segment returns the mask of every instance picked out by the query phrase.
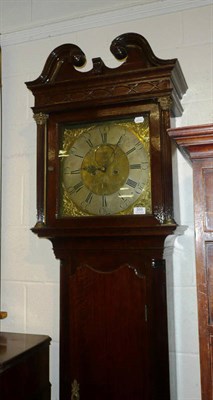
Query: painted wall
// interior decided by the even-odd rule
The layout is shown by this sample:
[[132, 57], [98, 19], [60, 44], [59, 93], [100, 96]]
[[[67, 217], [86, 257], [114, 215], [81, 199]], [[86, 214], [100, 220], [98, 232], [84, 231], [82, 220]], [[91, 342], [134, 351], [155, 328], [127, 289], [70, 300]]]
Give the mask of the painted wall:
[[[48, 334], [52, 337], [51, 354], [51, 368], [52, 400], [58, 400], [59, 303], [59, 263], [54, 258], [50, 243], [46, 240], [38, 238], [29, 231], [36, 221], [36, 126], [32, 117], [33, 97], [23, 82], [33, 80], [39, 76], [48, 55], [57, 46], [68, 42], [76, 44], [85, 52], [89, 61], [86, 69], [91, 67], [91, 58], [100, 56], [109, 67], [117, 65], [109, 51], [110, 42], [118, 35], [132, 31], [142, 34], [149, 42], [156, 55], [161, 58], [178, 58], [184, 73], [189, 89], [183, 100], [184, 115], [176, 121], [176, 126], [207, 123], [213, 121], [213, 86], [212, 73], [213, 69], [212, 52], [213, 41], [212, 34], [212, 6], [208, 6], [179, 11], [168, 14], [145, 16], [141, 14], [131, 20], [115, 18], [109, 18], [85, 19], [75, 25], [75, 19], [68, 23], [47, 25], [47, 12], [48, 2], [39, 2], [44, 5], [36, 10], [31, 8], [34, 2], [20, 1], [19, 8], [8, 8], [5, 19], [0, 22], [3, 34], [1, 38], [3, 58], [3, 187], [2, 201], [3, 205], [2, 220], [2, 309], [8, 310], [8, 318], [2, 321], [1, 329], [7, 331]], [[181, 235], [167, 240], [165, 254], [168, 260], [167, 268], [168, 282], [168, 299], [172, 400], [200, 400], [199, 352], [198, 345], [196, 286], [194, 251], [192, 173], [191, 168], [174, 148], [174, 194], [176, 221], [185, 227]], [[53, 1], [51, 9], [51, 22], [56, 19], [59, 1]], [[40, 23], [43, 26], [36, 30]]]

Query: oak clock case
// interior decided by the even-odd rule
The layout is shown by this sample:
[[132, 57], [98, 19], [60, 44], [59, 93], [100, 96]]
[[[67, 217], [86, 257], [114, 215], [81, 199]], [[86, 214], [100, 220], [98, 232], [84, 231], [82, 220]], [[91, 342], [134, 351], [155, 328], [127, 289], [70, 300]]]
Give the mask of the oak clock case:
[[86, 60], [83, 50], [73, 44], [67, 44], [57, 47], [48, 57], [41, 75], [34, 81], [26, 83], [35, 97], [34, 116], [37, 126], [37, 222], [31, 230], [40, 237], [47, 238], [52, 242], [55, 257], [60, 260], [60, 399], [126, 400], [170, 400], [165, 265], [163, 255], [165, 238], [173, 233], [176, 226], [173, 215], [171, 145], [167, 132], [171, 116], [180, 116], [182, 112], [181, 99], [188, 87], [177, 59], [163, 60], [156, 57], [145, 38], [135, 33], [126, 33], [113, 40], [110, 49], [115, 58], [121, 61], [120, 68], [108, 68], [100, 58], [93, 59], [93, 68], [87, 72], [80, 71]]

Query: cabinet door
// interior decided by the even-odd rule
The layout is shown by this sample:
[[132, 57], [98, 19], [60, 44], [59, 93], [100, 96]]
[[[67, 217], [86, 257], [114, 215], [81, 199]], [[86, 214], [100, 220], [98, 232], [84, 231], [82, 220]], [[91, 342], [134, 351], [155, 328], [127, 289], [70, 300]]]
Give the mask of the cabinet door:
[[100, 273], [87, 268], [79, 268], [75, 275], [70, 276], [70, 324], [71, 334], [70, 353], [72, 381], [77, 380], [80, 385], [81, 400], [92, 398], [94, 400], [115, 399], [126, 399], [139, 400], [148, 394], [149, 361], [148, 356], [149, 351], [147, 315], [147, 280], [145, 276], [137, 276], [131, 268], [126, 266], [110, 273]]
[[116, 400], [120, 399], [125, 400], [169, 400], [169, 380], [167, 334], [166, 300], [165, 291], [165, 266], [163, 260], [153, 267], [151, 259], [144, 261], [141, 253], [136, 256], [137, 261], [131, 265], [143, 265], [143, 267], [131, 267], [127, 264], [118, 262], [119, 267], [114, 270], [110, 269], [110, 260], [106, 261], [106, 257], [102, 257], [107, 268], [100, 270], [94, 269], [87, 265], [80, 266], [71, 271], [70, 265], [62, 266], [61, 285], [61, 399], [66, 400], [80, 395], [81, 400]]

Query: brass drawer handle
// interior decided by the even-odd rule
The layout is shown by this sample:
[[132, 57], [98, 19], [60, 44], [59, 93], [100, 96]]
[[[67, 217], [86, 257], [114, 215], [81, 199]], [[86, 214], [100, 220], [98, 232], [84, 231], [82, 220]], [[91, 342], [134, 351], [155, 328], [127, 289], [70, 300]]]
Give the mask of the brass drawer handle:
[[0, 311], [0, 319], [5, 319], [7, 316], [7, 312], [5, 311]]
[[80, 390], [80, 386], [76, 379], [74, 379], [72, 383], [71, 396], [71, 400], [80, 400], [80, 396], [79, 392]]

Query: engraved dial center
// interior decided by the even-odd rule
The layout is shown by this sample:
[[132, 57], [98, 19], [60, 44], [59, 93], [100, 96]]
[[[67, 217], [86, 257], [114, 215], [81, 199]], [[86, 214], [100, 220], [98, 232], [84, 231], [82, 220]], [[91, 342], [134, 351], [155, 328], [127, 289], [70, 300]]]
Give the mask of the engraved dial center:
[[88, 189], [90, 191], [98, 195], [109, 195], [114, 193], [118, 191], [125, 183], [128, 177], [129, 173], [129, 163], [128, 159], [126, 155], [123, 151], [118, 145], [108, 144], [103, 144], [91, 149], [85, 156], [82, 163], [81, 168], [81, 177], [84, 184]]

